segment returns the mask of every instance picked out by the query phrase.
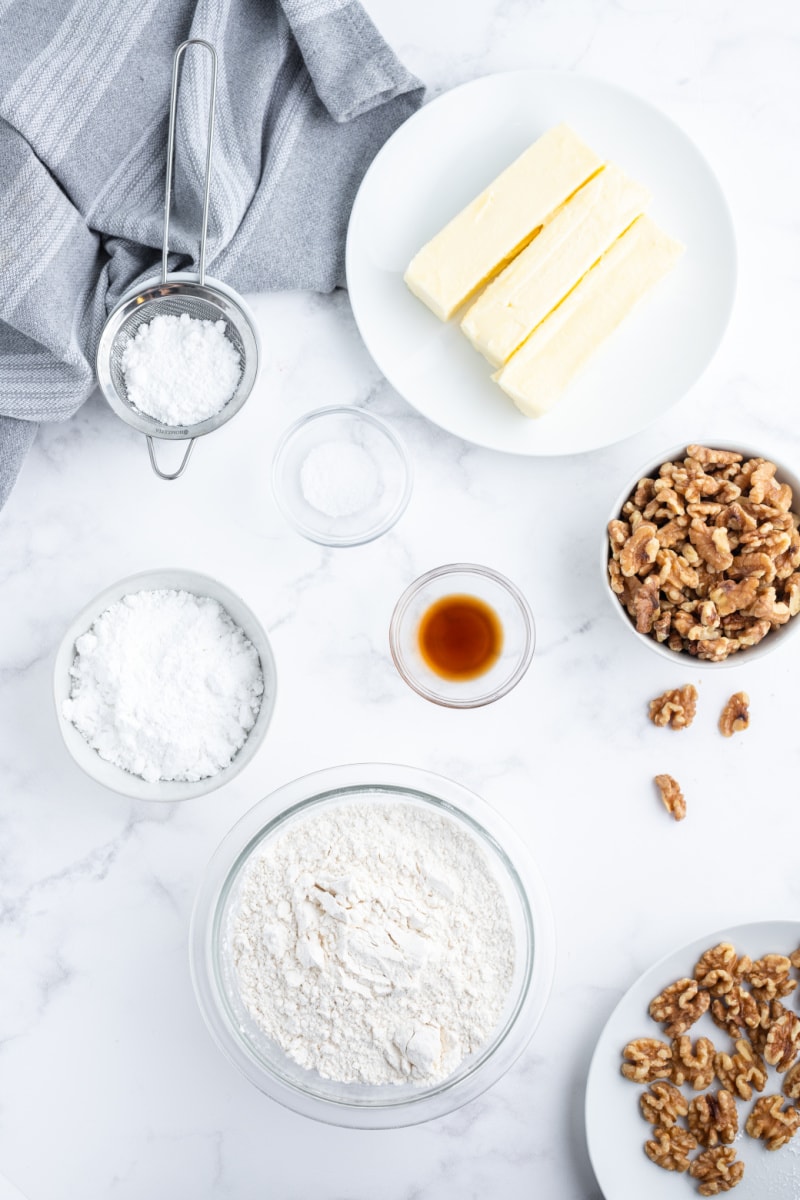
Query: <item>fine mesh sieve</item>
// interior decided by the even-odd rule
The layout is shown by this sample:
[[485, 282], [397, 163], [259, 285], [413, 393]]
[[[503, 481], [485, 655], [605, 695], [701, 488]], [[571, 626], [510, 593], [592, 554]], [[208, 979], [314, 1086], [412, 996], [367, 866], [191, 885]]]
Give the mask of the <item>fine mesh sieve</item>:
[[[258, 369], [259, 349], [255, 326], [244, 302], [232, 288], [205, 275], [205, 257], [210, 187], [217, 63], [214, 48], [202, 39], [190, 39], [179, 46], [174, 55], [167, 154], [161, 278], [159, 282], [135, 290], [124, 297], [109, 316], [101, 334], [97, 355], [98, 382], [111, 407], [126, 422], [146, 435], [151, 464], [155, 473], [164, 479], [177, 479], [185, 469], [196, 438], [213, 431], [232, 418], [244, 403], [253, 387]], [[166, 426], [138, 409], [129, 401], [122, 359], [126, 348], [141, 326], [161, 315], [179, 316], [186, 313], [190, 318], [225, 322], [225, 335], [240, 357], [240, 375], [234, 394], [219, 412], [201, 422], [183, 427]], [[185, 272], [168, 274], [169, 230], [179, 67], [184, 52], [191, 45], [203, 46], [210, 54], [212, 66], [201, 240], [197, 275]], [[158, 467], [153, 439], [190, 440], [182, 461], [177, 471], [166, 473]]]

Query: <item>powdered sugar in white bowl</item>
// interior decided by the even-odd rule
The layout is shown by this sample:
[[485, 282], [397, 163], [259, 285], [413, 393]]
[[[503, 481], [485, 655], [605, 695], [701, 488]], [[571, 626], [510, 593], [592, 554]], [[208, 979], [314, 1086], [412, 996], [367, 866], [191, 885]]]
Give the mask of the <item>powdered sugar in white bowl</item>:
[[211, 792], [235, 776], [250, 761], [264, 737], [272, 715], [276, 688], [275, 665], [267, 635], [251, 610], [233, 592], [211, 578], [191, 571], [164, 570], [143, 573], [120, 581], [96, 597], [72, 623], [57, 653], [54, 678], [56, 706], [61, 734], [74, 759], [93, 778], [111, 789], [136, 798], [173, 801]]

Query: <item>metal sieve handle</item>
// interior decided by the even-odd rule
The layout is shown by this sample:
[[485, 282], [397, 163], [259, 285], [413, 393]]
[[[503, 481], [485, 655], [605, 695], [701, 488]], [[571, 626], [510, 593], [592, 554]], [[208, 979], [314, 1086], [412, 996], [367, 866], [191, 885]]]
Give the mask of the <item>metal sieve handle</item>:
[[176, 49], [173, 61], [168, 137], [164, 213], [164, 232], [163, 237], [161, 283], [166, 284], [168, 276], [169, 231], [170, 216], [178, 83], [180, 60], [189, 46], [196, 45], [204, 47], [210, 53], [212, 61], [212, 73], [209, 109], [202, 223], [199, 257], [199, 284], [205, 284], [205, 257], [210, 191], [212, 150], [214, 129], [217, 70], [217, 56], [214, 47], [207, 41], [195, 38], [185, 41]]
[[157, 462], [154, 441], [151, 436], [146, 435], [149, 455], [152, 468], [158, 477], [166, 481], [178, 479], [183, 473], [187, 466], [196, 438], [191, 438], [183, 458], [177, 470], [171, 473], [167, 473], [161, 470]]

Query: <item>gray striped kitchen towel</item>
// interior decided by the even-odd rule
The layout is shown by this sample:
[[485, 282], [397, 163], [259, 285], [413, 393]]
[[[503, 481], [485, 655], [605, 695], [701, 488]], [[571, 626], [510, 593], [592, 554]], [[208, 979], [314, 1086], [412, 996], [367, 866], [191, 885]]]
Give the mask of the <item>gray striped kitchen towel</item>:
[[[4, 502], [34, 436], [37, 422], [69, 418], [92, 390], [94, 353], [104, 318], [125, 291], [157, 271], [162, 234], [167, 117], [173, 50], [188, 36], [212, 42], [219, 56], [216, 131], [207, 259], [208, 272], [242, 291], [297, 289], [328, 291], [344, 283], [344, 237], [352, 199], [367, 166], [383, 142], [422, 101], [422, 86], [395, 57], [356, 0], [0, 0], [3, 35], [0, 41], [0, 506]], [[195, 47], [184, 58], [178, 118], [171, 269], [190, 269], [196, 262], [210, 72], [209, 55]]]

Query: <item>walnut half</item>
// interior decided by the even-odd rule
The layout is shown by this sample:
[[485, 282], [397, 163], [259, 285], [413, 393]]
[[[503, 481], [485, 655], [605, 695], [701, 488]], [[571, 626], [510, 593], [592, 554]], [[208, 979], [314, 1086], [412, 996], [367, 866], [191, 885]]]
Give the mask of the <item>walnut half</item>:
[[729, 993], [751, 965], [749, 957], [739, 957], [732, 943], [721, 943], [705, 951], [695, 966], [694, 977], [700, 985], [714, 996], [718, 997]]
[[676, 821], [684, 820], [686, 814], [686, 802], [679, 785], [673, 777], [667, 774], [660, 774], [655, 777], [655, 783], [659, 790], [663, 804]]
[[742, 731], [747, 729], [749, 725], [749, 696], [744, 692], [737, 692], [730, 697], [723, 709], [719, 722], [719, 730], [724, 737], [731, 737], [733, 733]]
[[738, 1115], [735, 1101], [732, 1095], [724, 1088], [715, 1093], [712, 1092], [694, 1097], [689, 1103], [688, 1122], [690, 1131], [700, 1144], [708, 1148], [713, 1148], [720, 1142], [728, 1144], [734, 1140], [738, 1131]]
[[673, 1082], [680, 1087], [687, 1080], [695, 1091], [702, 1091], [710, 1085], [714, 1077], [715, 1048], [709, 1038], [699, 1037], [693, 1050], [690, 1036], [684, 1035], [673, 1040], [672, 1046], [673, 1062]]
[[746, 1132], [752, 1137], [765, 1140], [767, 1150], [777, 1150], [791, 1140], [800, 1125], [800, 1111], [791, 1106], [783, 1110], [783, 1098], [779, 1095], [771, 1095], [758, 1099], [745, 1125]]
[[668, 726], [676, 730], [688, 728], [691, 724], [696, 713], [697, 697], [696, 688], [690, 683], [680, 688], [670, 689], [649, 703], [649, 716], [653, 724], [660, 727]]
[[698, 1193], [703, 1196], [712, 1196], [732, 1190], [742, 1180], [746, 1164], [736, 1158], [736, 1152], [731, 1146], [720, 1146], [703, 1152], [693, 1161], [689, 1169], [689, 1174], [699, 1182]]
[[672, 1051], [670, 1046], [656, 1038], [639, 1038], [628, 1043], [623, 1050], [622, 1074], [629, 1080], [639, 1083], [648, 1083], [658, 1080], [669, 1080], [672, 1075]]
[[697, 1146], [697, 1141], [691, 1133], [676, 1124], [668, 1128], [659, 1125], [653, 1131], [653, 1139], [645, 1143], [645, 1152], [655, 1164], [667, 1170], [682, 1173], [689, 1169], [689, 1155]]
[[710, 998], [707, 992], [701, 991], [695, 979], [683, 978], [668, 986], [652, 1000], [649, 1006], [649, 1014], [655, 1022], [664, 1023], [666, 1037], [678, 1038], [698, 1020], [709, 1007]]
[[668, 1128], [676, 1124], [679, 1118], [687, 1116], [688, 1110], [688, 1102], [679, 1089], [668, 1082], [654, 1082], [648, 1091], [643, 1092], [640, 1098], [640, 1105], [642, 1114], [645, 1120], [654, 1127], [659, 1125]]
[[784, 1077], [783, 1084], [783, 1092], [789, 1099], [796, 1100], [800, 1100], [800, 1061], [792, 1067], [788, 1071]]
[[717, 1077], [725, 1089], [747, 1101], [752, 1100], [753, 1088], [759, 1092], [763, 1091], [767, 1082], [767, 1072], [762, 1059], [746, 1039], [736, 1039], [734, 1055], [719, 1051], [715, 1056], [714, 1066]]
[[796, 981], [790, 978], [789, 974], [792, 964], [790, 958], [777, 954], [767, 954], [762, 959], [753, 960], [745, 976], [759, 1001], [769, 1001], [782, 998], [790, 994], [796, 987]]

